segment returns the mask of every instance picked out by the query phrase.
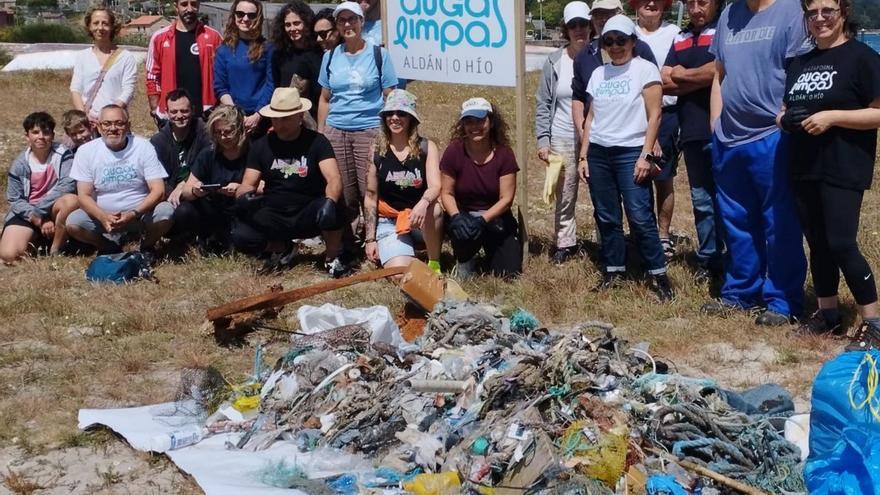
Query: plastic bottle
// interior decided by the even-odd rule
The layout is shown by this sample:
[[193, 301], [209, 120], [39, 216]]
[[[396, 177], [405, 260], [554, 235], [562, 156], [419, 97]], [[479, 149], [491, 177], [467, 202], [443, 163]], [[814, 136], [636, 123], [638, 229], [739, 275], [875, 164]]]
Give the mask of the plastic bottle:
[[159, 453], [163, 453], [170, 450], [174, 450], [193, 445], [201, 441], [204, 437], [206, 433], [202, 427], [197, 425], [191, 425], [182, 429], [154, 436], [150, 440], [150, 450]]

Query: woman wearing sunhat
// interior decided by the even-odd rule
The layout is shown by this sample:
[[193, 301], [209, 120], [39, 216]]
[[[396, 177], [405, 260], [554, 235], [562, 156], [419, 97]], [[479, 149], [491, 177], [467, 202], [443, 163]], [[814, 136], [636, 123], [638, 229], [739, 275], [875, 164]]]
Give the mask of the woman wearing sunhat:
[[[460, 118], [452, 129], [450, 142], [440, 162], [441, 178], [441, 199], [444, 209], [450, 218], [448, 230], [457, 264], [456, 271], [459, 276], [466, 277], [483, 268], [498, 276], [515, 276], [522, 272], [522, 247], [518, 222], [510, 210], [516, 193], [516, 177], [519, 170], [514, 153], [509, 144], [508, 127], [497, 108], [484, 98], [471, 98], [463, 103]], [[485, 256], [484, 267], [477, 267], [478, 255], [481, 249]]]
[[629, 224], [643, 258], [655, 292], [661, 300], [668, 301], [674, 297], [666, 272], [666, 263], [659, 237], [652, 203], [650, 178], [655, 166], [652, 151], [657, 138], [661, 109], [662, 92], [659, 71], [656, 65], [632, 55], [636, 40], [634, 23], [625, 15], [615, 15], [604, 24], [601, 41], [612, 61], [594, 70], [585, 90], [593, 100], [585, 122], [584, 140], [579, 157], [579, 174], [589, 185], [596, 223], [601, 235], [601, 256], [605, 266], [600, 289], [605, 290], [618, 285], [626, 272], [625, 259], [626, 249], [622, 225], [621, 201], [626, 212]]
[[536, 98], [536, 132], [538, 143], [538, 157], [548, 165], [544, 196], [548, 203], [555, 197], [555, 237], [556, 249], [552, 258], [555, 263], [562, 263], [577, 253], [577, 246], [575, 212], [578, 192], [577, 161], [577, 146], [579, 134], [576, 130], [572, 114], [572, 80], [574, 76], [574, 60], [578, 54], [590, 41], [591, 35], [589, 6], [583, 1], [572, 1], [565, 6], [563, 14], [562, 36], [569, 44], [550, 55], [544, 64]]
[[440, 187], [439, 150], [434, 142], [419, 135], [418, 127], [420, 120], [416, 110], [416, 97], [407, 91], [397, 89], [388, 94], [382, 113], [382, 134], [378, 140], [373, 160], [367, 172], [367, 190], [364, 204], [367, 259], [380, 262], [383, 267], [408, 266], [415, 258], [415, 246], [424, 242], [427, 250], [429, 267], [438, 272], [442, 240], [443, 211], [439, 203]]
[[318, 81], [322, 88], [317, 119], [318, 128], [330, 141], [336, 154], [343, 183], [344, 204], [351, 230], [346, 233], [346, 248], [353, 252], [355, 235], [358, 231], [360, 212], [366, 190], [366, 171], [381, 122], [379, 114], [383, 107], [384, 97], [397, 85], [397, 77], [387, 50], [363, 38], [364, 13], [357, 2], [346, 1], [338, 5], [334, 11], [335, 22], [343, 43], [324, 54]]
[[[273, 94], [270, 104], [260, 109], [261, 117], [271, 119], [273, 131], [253, 142], [248, 153], [247, 166], [241, 184], [236, 193], [239, 216], [232, 233], [233, 243], [238, 250], [254, 254], [270, 253], [266, 269], [275, 270], [289, 267], [294, 260], [294, 249], [290, 239], [304, 239], [322, 235], [326, 247], [324, 268], [334, 277], [342, 276], [347, 270], [338, 258], [342, 232], [343, 218], [337, 206], [342, 192], [342, 185], [332, 147], [325, 137], [302, 126], [303, 116], [312, 106], [310, 101], [301, 97], [295, 88], [277, 88]], [[255, 193], [261, 180], [265, 181], [263, 197], [257, 197]]]

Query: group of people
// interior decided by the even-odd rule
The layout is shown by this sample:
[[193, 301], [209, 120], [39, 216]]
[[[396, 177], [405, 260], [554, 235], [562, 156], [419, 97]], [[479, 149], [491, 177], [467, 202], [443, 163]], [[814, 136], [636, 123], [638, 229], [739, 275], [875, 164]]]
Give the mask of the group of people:
[[335, 277], [346, 275], [360, 255], [386, 266], [406, 266], [424, 249], [429, 267], [439, 272], [443, 236], [451, 239], [458, 273], [464, 276], [484, 270], [504, 276], [522, 272], [522, 247], [518, 224], [510, 209], [515, 194], [517, 163], [509, 143], [508, 128], [498, 108], [482, 97], [465, 100], [444, 153], [420, 133], [416, 96], [402, 88], [381, 38], [377, 0], [340, 3], [333, 11], [314, 14], [305, 1], [293, 0], [281, 9], [271, 27], [272, 42], [263, 37], [263, 7], [259, 0], [235, 0], [223, 35], [198, 21], [198, 0], [178, 0], [176, 20], [152, 36], [146, 62], [146, 94], [159, 131], [148, 140], [131, 134], [129, 108], [137, 73], [133, 56], [113, 43], [120, 27], [111, 9], [97, 6], [85, 14], [85, 26], [95, 43], [76, 59], [71, 86], [74, 108], [63, 115], [64, 139], [55, 142], [55, 119], [43, 112], [32, 113], [22, 122], [28, 146], [11, 167], [8, 194], [11, 206], [0, 242], [0, 258], [9, 264], [24, 255], [35, 241], [46, 238], [51, 255], [62, 252], [68, 237], [101, 253], [119, 252], [131, 240], [151, 259], [161, 238], [170, 245], [185, 246], [194, 241], [203, 253], [241, 252], [265, 258], [265, 270], [280, 270], [297, 261], [297, 240], [322, 236], [326, 250], [324, 268]]
[[[23, 121], [28, 147], [10, 167], [9, 210], [0, 243], [0, 258], [9, 263], [23, 255], [34, 238], [45, 237], [51, 253], [62, 251], [67, 236], [105, 252], [119, 250], [127, 234], [140, 234], [141, 249], [149, 253], [159, 239], [196, 243], [203, 252], [239, 251], [265, 257], [267, 269], [288, 267], [297, 257], [293, 240], [322, 236], [326, 247], [325, 267], [334, 277], [343, 275], [359, 253], [388, 267], [406, 264], [424, 247], [430, 267], [438, 271], [442, 239], [449, 236], [460, 275], [486, 270], [500, 276], [522, 272], [522, 234], [511, 208], [516, 192], [517, 161], [510, 146], [507, 126], [497, 107], [481, 97], [465, 100], [445, 151], [420, 134], [416, 97], [405, 90], [382, 43], [377, 0], [347, 1], [317, 15], [301, 0], [292, 0], [278, 12], [266, 40], [260, 0], [234, 0], [223, 35], [198, 21], [199, 0], [176, 0], [177, 19], [151, 37], [147, 59], [146, 93], [159, 132], [149, 140], [130, 134], [129, 109], [137, 70], [132, 56], [113, 42], [121, 26], [106, 6], [89, 10], [84, 23], [95, 44], [78, 55], [70, 87], [74, 109], [63, 114], [65, 143], [55, 143], [53, 117], [38, 111]], [[698, 240], [698, 280], [723, 275], [720, 299], [702, 306], [707, 313], [760, 309], [757, 324], [784, 325], [801, 316], [806, 267], [801, 234], [805, 232], [819, 308], [799, 329], [811, 333], [841, 332], [836, 290], [841, 270], [864, 318], [856, 340], [880, 339], [880, 317], [873, 275], [856, 242], [863, 191], [870, 187], [880, 116], [880, 55], [854, 38], [851, 0], [738, 0], [721, 10], [720, 0], [686, 0], [690, 24], [683, 30], [662, 20], [672, 0], [630, 0], [638, 21], [625, 17], [620, 0], [596, 0], [592, 6], [576, 0], [565, 5], [562, 32], [568, 44], [548, 58], [538, 85], [536, 120], [538, 155], [557, 175], [554, 261], [563, 263], [578, 251], [574, 216], [579, 180], [588, 184], [601, 246], [603, 273], [600, 291], [618, 286], [626, 271], [623, 212], [657, 297], [666, 302], [675, 296], [665, 269], [674, 248], [669, 232], [674, 202], [673, 180], [681, 151], [687, 168]]]
[[723, 9], [720, 0], [685, 0], [690, 24], [682, 30], [661, 20], [672, 0], [630, 0], [638, 21], [625, 17], [619, 0], [596, 0], [591, 7], [577, 0], [566, 4], [562, 32], [569, 44], [547, 58], [537, 96], [538, 155], [559, 178], [556, 188], [556, 261], [563, 262], [576, 252], [575, 211], [579, 178], [588, 183], [605, 271], [599, 290], [616, 286], [626, 270], [622, 210], [658, 297], [672, 299], [665, 263], [674, 248], [668, 236], [674, 195], [671, 185], [681, 149], [687, 169], [698, 239], [696, 279], [723, 277], [720, 298], [702, 306], [704, 312], [717, 315], [733, 311], [758, 311], [757, 325], [788, 325], [802, 316], [807, 264], [803, 248], [804, 236], [810, 248], [810, 266], [819, 309], [799, 323], [798, 332], [810, 334], [843, 333], [838, 305], [838, 285], [841, 270], [856, 301], [862, 321], [854, 335], [855, 348], [880, 344], [880, 321], [874, 277], [856, 242], [863, 193], [871, 186], [880, 118], [880, 55], [856, 39], [851, 0], [747, 0], [737, 0]]

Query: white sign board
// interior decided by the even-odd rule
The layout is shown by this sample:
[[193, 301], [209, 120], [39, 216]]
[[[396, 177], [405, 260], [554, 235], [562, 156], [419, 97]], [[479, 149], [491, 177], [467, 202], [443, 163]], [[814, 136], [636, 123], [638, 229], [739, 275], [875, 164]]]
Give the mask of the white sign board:
[[453, 83], [516, 87], [516, 62], [517, 52], [515, 16], [516, 2], [509, 0], [386, 0], [388, 46], [397, 75], [404, 79]]

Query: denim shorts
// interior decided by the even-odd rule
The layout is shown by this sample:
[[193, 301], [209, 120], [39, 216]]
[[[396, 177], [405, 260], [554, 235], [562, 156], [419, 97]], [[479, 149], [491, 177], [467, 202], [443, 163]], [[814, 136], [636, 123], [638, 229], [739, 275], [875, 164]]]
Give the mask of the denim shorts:
[[378, 219], [376, 236], [378, 252], [381, 264], [383, 265], [393, 258], [400, 256], [415, 257], [415, 246], [424, 242], [422, 232], [414, 229], [410, 233], [401, 235], [396, 233], [396, 223], [394, 219], [381, 217]]

